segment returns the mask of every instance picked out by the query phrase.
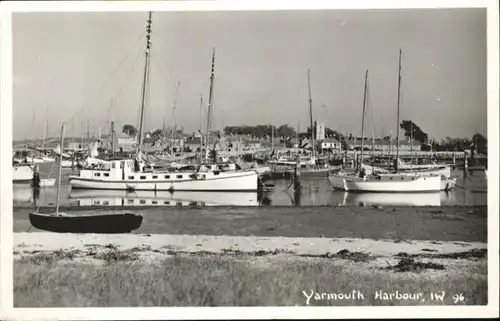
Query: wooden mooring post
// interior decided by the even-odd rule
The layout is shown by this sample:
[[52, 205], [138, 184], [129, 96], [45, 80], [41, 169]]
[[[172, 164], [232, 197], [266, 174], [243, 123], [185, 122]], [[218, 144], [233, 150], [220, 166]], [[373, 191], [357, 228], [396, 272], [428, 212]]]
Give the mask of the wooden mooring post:
[[301, 182], [300, 175], [301, 177], [300, 168], [300, 160], [298, 156], [297, 158], [296, 165], [295, 167], [293, 179], [294, 193], [294, 205], [297, 206], [301, 206], [301, 197], [302, 193], [301, 188], [302, 187]]
[[294, 189], [295, 191], [299, 190], [299, 192], [301, 188], [301, 184], [300, 177], [301, 175], [300, 170], [300, 161], [298, 157], [296, 163], [293, 180]]
[[464, 153], [464, 169], [463, 176], [464, 174], [464, 179], [467, 178], [468, 166], [468, 160], [467, 153]]
[[37, 189], [40, 187], [40, 177], [38, 165], [35, 165], [34, 167], [32, 183], [34, 188]]

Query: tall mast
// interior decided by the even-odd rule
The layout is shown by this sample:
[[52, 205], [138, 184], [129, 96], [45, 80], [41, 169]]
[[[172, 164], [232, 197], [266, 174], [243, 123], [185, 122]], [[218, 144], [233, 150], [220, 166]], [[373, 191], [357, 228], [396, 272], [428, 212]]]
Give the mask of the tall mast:
[[166, 137], [166, 132], [165, 134], [166, 128], [166, 116], [164, 116], [163, 120], [162, 129], [163, 139], [167, 138]]
[[113, 155], [115, 152], [115, 145], [114, 147], [115, 136], [114, 123], [112, 120], [110, 128], [111, 144], [111, 149]]
[[410, 129], [411, 133], [410, 134], [410, 150], [411, 158], [410, 169], [412, 170], [414, 158], [413, 151], [413, 123], [411, 120]]
[[60, 187], [61, 183], [62, 171], [62, 160], [64, 148], [64, 132], [65, 126], [63, 122], [61, 130], [61, 134], [60, 145], [61, 145], [59, 159], [59, 164], [57, 180], [57, 189], [56, 208], [55, 213], [57, 214], [59, 210]]
[[297, 129], [295, 137], [296, 135], [296, 141], [298, 145], [300, 145], [299, 140], [300, 124], [300, 119], [297, 124]]
[[202, 159], [203, 141], [203, 95], [200, 95], [200, 130], [199, 128], [200, 136], [200, 158], [199, 160], [201, 165], [202, 163]]
[[89, 120], [87, 120], [87, 127], [86, 134], [87, 144], [91, 143], [90, 142], [90, 127]]
[[42, 142], [41, 147], [44, 148], [46, 139], [47, 138], [48, 128], [48, 120], [46, 120], [46, 125], [44, 130], [44, 134]]
[[137, 151], [139, 152], [141, 151], [143, 138], [142, 136], [143, 132], [144, 110], [146, 103], [146, 89], [148, 84], [149, 76], [149, 67], [150, 57], [151, 39], [150, 41], [152, 31], [151, 27], [152, 23], [152, 13], [150, 10], [149, 15], [147, 22], [146, 33], [147, 31], [146, 38], [145, 61], [145, 65], [143, 79], [143, 84], [141, 94], [141, 105], [140, 116], [139, 137]]
[[399, 125], [400, 119], [400, 94], [401, 74], [401, 61], [402, 51], [400, 48], [399, 57], [398, 77], [398, 81], [397, 110], [397, 133], [396, 138], [397, 142], [396, 155], [396, 159], [395, 166], [396, 172], [398, 171], [399, 153], [399, 143], [400, 123]]
[[311, 129], [312, 149], [312, 154], [313, 160], [315, 157], [315, 135], [313, 123], [312, 103], [311, 91], [310, 78], [310, 69], [308, 69], [308, 85], [309, 99], [309, 103], [310, 123]]
[[173, 106], [172, 113], [172, 130], [171, 134], [172, 136], [172, 145], [174, 142], [175, 125], [175, 117], [176, 103], [179, 90], [180, 84], [180, 82], [178, 82], [176, 90], [176, 94], [175, 94]]
[[361, 152], [360, 159], [359, 170], [361, 170], [363, 161], [364, 143], [364, 126], [365, 120], [366, 100], [367, 93], [368, 73], [368, 68], [365, 73], [365, 82], [364, 89], [363, 108], [362, 115], [361, 140]]
[[209, 148], [209, 135], [211, 120], [212, 111], [213, 95], [213, 88], [214, 80], [215, 74], [214, 76], [215, 60], [215, 47], [213, 47], [212, 64], [211, 68], [210, 85], [209, 93], [208, 110], [207, 120], [206, 137], [206, 152], [208, 156]]
[[272, 132], [272, 138], [271, 136], [272, 142], [272, 150], [274, 150], [274, 126], [273, 124], [271, 128]]

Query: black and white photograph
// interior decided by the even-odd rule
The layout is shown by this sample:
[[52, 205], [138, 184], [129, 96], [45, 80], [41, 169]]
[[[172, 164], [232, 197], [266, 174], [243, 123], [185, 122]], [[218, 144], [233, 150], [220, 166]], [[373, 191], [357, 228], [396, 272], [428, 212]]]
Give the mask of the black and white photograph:
[[[146, 4], [141, 2], [21, 3], [2, 4], [1, 43], [1, 140], [2, 318], [30, 320], [58, 318], [119, 319], [144, 318], [290, 318], [442, 316], [498, 317], [499, 192], [498, 135], [498, 1], [401, 1], [399, 8], [393, 3], [365, 1], [355, 5], [345, 1], [254, 1], [166, 1]], [[176, 307], [204, 307], [200, 309], [169, 310]], [[151, 314], [140, 308], [162, 308]]]

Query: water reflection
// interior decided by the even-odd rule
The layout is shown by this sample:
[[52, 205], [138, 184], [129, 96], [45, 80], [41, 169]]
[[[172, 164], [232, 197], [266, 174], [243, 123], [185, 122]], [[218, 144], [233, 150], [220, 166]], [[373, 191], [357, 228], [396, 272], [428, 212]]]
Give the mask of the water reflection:
[[389, 205], [396, 206], [441, 206], [441, 193], [437, 193], [345, 193], [344, 198], [344, 205], [374, 206], [385, 206]]
[[229, 193], [219, 192], [177, 192], [159, 191], [155, 192], [151, 191], [136, 191], [132, 192], [118, 191], [72, 190], [69, 195], [70, 199], [76, 201], [78, 206], [175, 206], [258, 206], [260, 202], [258, 192], [233, 192]]

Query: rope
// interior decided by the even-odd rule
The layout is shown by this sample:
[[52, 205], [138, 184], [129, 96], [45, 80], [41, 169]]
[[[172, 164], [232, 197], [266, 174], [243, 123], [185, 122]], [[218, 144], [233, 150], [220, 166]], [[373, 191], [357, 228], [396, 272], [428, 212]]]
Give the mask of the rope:
[[[142, 56], [142, 52], [138, 52], [134, 61], [132, 65], [132, 67], [127, 74], [122, 86], [121, 87], [116, 96], [115, 100], [116, 102], [120, 100], [119, 99], [122, 93], [129, 81], [130, 77], [135, 69], [140, 57]], [[107, 119], [109, 114], [111, 111], [115, 106], [115, 104], [111, 104], [108, 108], [108, 110], [105, 116], [105, 119]]]

